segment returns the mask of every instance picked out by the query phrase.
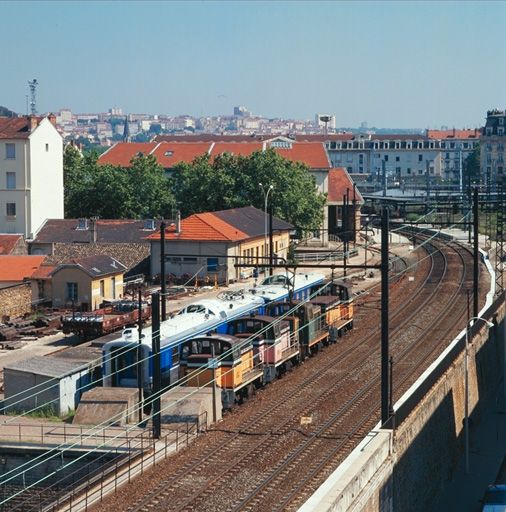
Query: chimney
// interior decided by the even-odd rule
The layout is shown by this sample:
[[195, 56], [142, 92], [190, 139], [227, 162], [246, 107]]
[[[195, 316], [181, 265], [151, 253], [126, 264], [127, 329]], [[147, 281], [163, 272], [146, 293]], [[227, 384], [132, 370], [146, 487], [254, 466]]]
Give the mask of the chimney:
[[177, 211], [176, 220], [176, 234], [179, 234], [181, 231], [181, 215], [179, 210]]
[[36, 116], [34, 116], [30, 115], [29, 117], [28, 115], [28, 127], [30, 132], [31, 132], [37, 128], [38, 124], [38, 120]]
[[52, 113], [51, 112], [48, 116], [48, 120], [54, 125], [52, 126], [56, 126], [56, 116]]
[[453, 131], [453, 136], [454, 138], [456, 134], [456, 130], [454, 126]]
[[94, 243], [98, 242], [97, 241], [97, 234], [96, 223], [98, 219], [98, 217], [91, 217], [90, 219], [90, 223], [91, 241]]

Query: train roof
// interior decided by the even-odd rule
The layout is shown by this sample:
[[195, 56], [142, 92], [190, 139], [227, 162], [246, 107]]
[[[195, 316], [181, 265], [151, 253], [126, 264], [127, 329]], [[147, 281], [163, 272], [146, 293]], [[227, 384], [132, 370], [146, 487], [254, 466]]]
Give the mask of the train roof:
[[341, 300], [337, 297], [332, 295], [320, 295], [322, 296], [318, 296], [311, 299], [310, 302], [314, 304], [319, 304], [326, 305], [336, 303], [340, 301]]
[[245, 340], [231, 335], [225, 334], [211, 334], [207, 335], [199, 335], [185, 341], [185, 343], [189, 343], [193, 341], [206, 340], [210, 340], [223, 341], [231, 344], [232, 345], [240, 344], [243, 345]]
[[256, 320], [265, 323], [270, 323], [276, 320], [276, 317], [274, 317], [266, 315], [256, 315], [252, 316], [244, 316], [240, 318], [232, 320], [234, 321], [249, 320]]

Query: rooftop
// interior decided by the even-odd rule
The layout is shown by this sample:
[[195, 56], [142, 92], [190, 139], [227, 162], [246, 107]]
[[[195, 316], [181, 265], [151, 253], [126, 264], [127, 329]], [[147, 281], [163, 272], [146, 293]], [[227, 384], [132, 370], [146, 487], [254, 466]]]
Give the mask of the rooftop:
[[46, 256], [18, 255], [0, 255], [0, 282], [18, 282], [31, 277], [39, 268], [42, 264]]
[[[339, 203], [343, 203], [343, 197], [347, 194], [347, 190], [349, 190], [349, 196], [350, 202], [353, 201], [354, 193], [353, 181], [347, 171], [343, 166], [338, 168], [334, 168], [329, 171], [328, 182], [328, 194], [327, 198], [328, 202]], [[358, 189], [355, 187], [355, 198], [358, 204], [360, 204], [364, 202], [363, 198]]]
[[[153, 229], [150, 229], [149, 222], [144, 220], [120, 219], [99, 219], [95, 221], [88, 220], [86, 224], [78, 219], [49, 219], [37, 233], [33, 243], [89, 243], [93, 242], [93, 229], [95, 229], [97, 243], [145, 243], [145, 236], [154, 230], [159, 229], [160, 221], [153, 221]], [[83, 227], [87, 227], [84, 229], [79, 229]]]
[[[0, 139], [27, 139], [31, 133], [31, 117], [0, 117]], [[37, 127], [43, 117], [34, 117], [33, 120]]]
[[[176, 229], [173, 224], [167, 228], [165, 236], [167, 240], [200, 241], [238, 241], [263, 236], [265, 228], [265, 216], [264, 212], [252, 206], [247, 207], [195, 214], [182, 220], [180, 232], [176, 234]], [[292, 225], [274, 217], [273, 230], [289, 230], [294, 229]], [[156, 232], [146, 238], [150, 240], [160, 240], [160, 233]]]
[[115, 259], [107, 255], [97, 255], [76, 259], [75, 259], [56, 268], [53, 274], [57, 272], [61, 268], [71, 266], [76, 266], [80, 268], [92, 277], [99, 277], [111, 274], [121, 273], [125, 272], [126, 268], [124, 265]]
[[328, 169], [330, 164], [323, 142], [299, 142], [288, 139], [282, 138], [290, 147], [277, 147], [272, 142], [279, 138], [276, 137], [264, 142], [255, 140], [219, 142], [185, 142], [177, 141], [154, 143], [118, 143], [113, 146], [99, 158], [99, 164], [111, 164], [127, 168], [131, 166], [131, 161], [136, 155], [141, 154], [147, 155], [152, 154], [157, 158], [158, 163], [166, 169], [174, 167], [179, 162], [191, 162], [197, 157], [208, 154], [212, 157], [226, 153], [235, 155], [248, 156], [256, 151], [264, 151], [271, 146], [282, 156], [292, 161], [304, 163], [312, 169]]
[[19, 240], [23, 237], [21, 234], [0, 234], [0, 255], [7, 255], [11, 254]]
[[85, 369], [82, 361], [70, 360], [48, 356], [41, 357], [35, 357], [26, 359], [11, 363], [5, 366], [3, 370], [12, 370], [27, 373], [31, 373], [52, 378], [62, 378], [68, 375], [74, 374], [80, 368]]

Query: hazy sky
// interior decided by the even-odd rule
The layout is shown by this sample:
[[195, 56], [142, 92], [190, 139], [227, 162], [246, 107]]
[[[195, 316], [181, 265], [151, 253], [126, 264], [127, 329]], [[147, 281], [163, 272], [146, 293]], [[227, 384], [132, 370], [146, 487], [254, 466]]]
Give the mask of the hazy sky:
[[234, 105], [245, 105], [255, 113], [271, 117], [311, 119], [316, 112], [335, 113], [338, 126], [357, 126], [362, 121], [381, 127], [472, 127], [482, 125], [487, 108], [506, 107], [506, 46], [503, 39], [506, 22], [506, 3], [493, 1], [417, 2], [386, 2], [257, 2], [159, 2], [63, 2], [0, 2], [0, 46], [4, 49], [0, 85], [0, 105], [25, 113], [28, 79], [38, 78], [38, 109], [42, 112], [68, 107], [77, 112], [105, 111], [112, 106], [121, 106], [125, 112], [206, 115], [231, 113]]

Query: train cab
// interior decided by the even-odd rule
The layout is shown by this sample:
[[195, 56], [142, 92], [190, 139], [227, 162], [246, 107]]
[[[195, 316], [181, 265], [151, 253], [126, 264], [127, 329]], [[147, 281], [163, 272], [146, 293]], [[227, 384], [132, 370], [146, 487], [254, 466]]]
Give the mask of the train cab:
[[294, 341], [291, 335], [290, 323], [286, 321], [276, 321], [275, 317], [264, 315], [259, 315], [240, 318], [232, 321], [228, 324], [228, 334], [251, 339], [253, 344], [255, 361], [263, 362], [264, 372], [264, 382], [271, 382], [277, 375], [285, 372], [287, 362], [294, 358], [298, 357], [299, 351], [299, 347], [298, 343]]
[[322, 327], [321, 312], [321, 308], [318, 306], [305, 301], [293, 300], [291, 303], [287, 302], [277, 302], [266, 305], [267, 314], [278, 317], [286, 314], [292, 311], [291, 315], [286, 316], [284, 319], [290, 322], [293, 340], [299, 342], [301, 360], [313, 353], [315, 347], [327, 337], [327, 330]]
[[320, 307], [323, 321], [322, 327], [330, 331], [331, 328], [335, 328], [339, 337], [344, 331], [353, 328], [353, 305], [351, 297], [351, 283], [340, 280], [338, 281], [330, 281], [325, 288], [314, 289], [315, 296], [311, 299], [311, 303]]
[[182, 346], [180, 366], [181, 370], [181, 378], [185, 380], [185, 385], [198, 387], [212, 385], [213, 380], [216, 379], [216, 385], [221, 389], [223, 409], [230, 409], [235, 402], [240, 402], [253, 392], [253, 386], [257, 387], [261, 385], [263, 370], [254, 364], [252, 342], [224, 334], [210, 334], [185, 341]]

